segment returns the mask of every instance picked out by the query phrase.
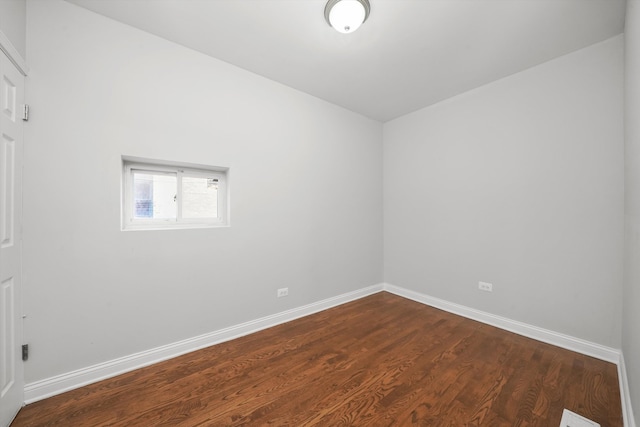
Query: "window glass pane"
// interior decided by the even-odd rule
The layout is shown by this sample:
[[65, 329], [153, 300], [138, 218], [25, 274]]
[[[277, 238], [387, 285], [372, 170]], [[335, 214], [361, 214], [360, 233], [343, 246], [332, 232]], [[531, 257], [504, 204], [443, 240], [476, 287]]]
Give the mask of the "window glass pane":
[[196, 177], [182, 176], [182, 217], [187, 219], [196, 218], [218, 218], [218, 188], [219, 182], [218, 178]]
[[134, 199], [133, 216], [137, 219], [176, 219], [176, 205], [177, 179], [175, 174], [155, 174], [147, 172], [133, 172], [133, 187]]

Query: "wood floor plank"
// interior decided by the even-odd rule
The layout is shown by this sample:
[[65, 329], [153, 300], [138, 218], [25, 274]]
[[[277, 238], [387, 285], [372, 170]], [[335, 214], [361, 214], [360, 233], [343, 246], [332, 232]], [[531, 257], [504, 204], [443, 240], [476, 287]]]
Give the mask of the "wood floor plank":
[[365, 426], [558, 426], [564, 407], [606, 426], [621, 427], [622, 418], [616, 365], [555, 347], [383, 292], [338, 307], [75, 390], [29, 405], [21, 410], [12, 426], [238, 426], [261, 425], [286, 426], [325, 426], [342, 425]]

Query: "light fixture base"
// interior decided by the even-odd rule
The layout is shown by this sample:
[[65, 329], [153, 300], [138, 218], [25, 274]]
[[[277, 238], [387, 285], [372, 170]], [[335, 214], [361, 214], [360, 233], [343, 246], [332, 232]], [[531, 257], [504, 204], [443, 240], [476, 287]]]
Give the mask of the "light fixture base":
[[[325, 19], [329, 26], [333, 27], [338, 31], [344, 33], [348, 33], [350, 28], [346, 27], [344, 31], [335, 27], [331, 22], [330, 16], [332, 8], [344, 0], [329, 0], [326, 5], [324, 11]], [[361, 4], [364, 10], [364, 18], [356, 27], [353, 31], [366, 21], [370, 13], [370, 5], [369, 0], [351, 0], [356, 1]]]

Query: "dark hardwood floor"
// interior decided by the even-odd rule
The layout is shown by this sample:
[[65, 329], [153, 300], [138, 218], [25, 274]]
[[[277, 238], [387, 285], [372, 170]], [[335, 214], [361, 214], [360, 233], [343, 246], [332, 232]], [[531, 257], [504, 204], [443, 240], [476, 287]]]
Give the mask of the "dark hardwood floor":
[[21, 410], [12, 426], [230, 426], [253, 425], [293, 426], [319, 425], [400, 426], [559, 426], [564, 407], [608, 427], [622, 427], [622, 419], [617, 370], [615, 365], [526, 338], [386, 293], [378, 294], [310, 316], [56, 396], [27, 406]]

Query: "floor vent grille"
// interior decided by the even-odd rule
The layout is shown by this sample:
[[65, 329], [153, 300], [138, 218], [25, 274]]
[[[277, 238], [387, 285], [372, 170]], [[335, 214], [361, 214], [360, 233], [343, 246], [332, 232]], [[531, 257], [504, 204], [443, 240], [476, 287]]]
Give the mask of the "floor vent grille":
[[579, 415], [566, 409], [564, 409], [560, 425], [560, 427], [600, 427], [600, 424], [597, 423]]

